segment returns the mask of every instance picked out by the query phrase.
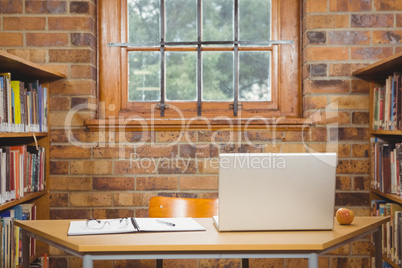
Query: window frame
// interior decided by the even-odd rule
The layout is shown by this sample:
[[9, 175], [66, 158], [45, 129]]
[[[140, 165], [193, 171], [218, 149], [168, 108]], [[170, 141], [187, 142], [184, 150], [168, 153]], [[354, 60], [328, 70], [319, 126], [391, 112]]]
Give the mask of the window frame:
[[[108, 43], [119, 42], [126, 39], [126, 24], [124, 18], [123, 20], [126, 0], [98, 0], [98, 7], [98, 107], [98, 120], [113, 117], [127, 118], [133, 115], [141, 116], [146, 119], [152, 118], [162, 122], [166, 119], [177, 118], [177, 111], [167, 109], [164, 117], [160, 117], [154, 105], [142, 107], [138, 102], [133, 111], [123, 103], [128, 98], [123, 96], [127, 88], [127, 74], [121, 70], [127, 70], [127, 57], [128, 49], [108, 46]], [[301, 118], [301, 77], [300, 52], [301, 46], [300, 29], [301, 5], [299, 0], [278, 0], [277, 5], [279, 17], [276, 26], [272, 25], [277, 29], [276, 40], [293, 40], [293, 45], [273, 45], [273, 50], [278, 52], [271, 54], [271, 60], [279, 63], [270, 66], [277, 66], [277, 75], [271, 77], [271, 84], [277, 83], [277, 95], [272, 97], [278, 100], [274, 107], [261, 107], [245, 104], [240, 110], [241, 114], [237, 117], [227, 108], [228, 103], [216, 110], [216, 102], [211, 104], [205, 103], [204, 109], [214, 105], [214, 110], [203, 112], [203, 116], [209, 118], [216, 116], [224, 116], [235, 119], [241, 117], [242, 119], [256, 116], [264, 118], [273, 118], [277, 117], [288, 118]], [[187, 104], [189, 113], [184, 109], [184, 117], [191, 118], [197, 116], [195, 104]]]

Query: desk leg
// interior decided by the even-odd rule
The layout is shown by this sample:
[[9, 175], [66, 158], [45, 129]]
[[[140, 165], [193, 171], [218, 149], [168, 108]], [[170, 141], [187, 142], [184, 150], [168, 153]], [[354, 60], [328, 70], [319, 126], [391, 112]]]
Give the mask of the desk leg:
[[308, 268], [318, 268], [318, 254], [316, 253], [311, 253], [308, 260]]
[[377, 231], [373, 233], [373, 237], [375, 249], [375, 267], [377, 268], [381, 268], [382, 266], [382, 231], [381, 227], [382, 226], [378, 227]]
[[29, 268], [30, 264], [30, 238], [27, 233], [28, 232], [23, 229], [22, 230], [22, 267], [25, 268]]
[[89, 255], [84, 255], [83, 258], [83, 268], [93, 268], [93, 261], [91, 256]]

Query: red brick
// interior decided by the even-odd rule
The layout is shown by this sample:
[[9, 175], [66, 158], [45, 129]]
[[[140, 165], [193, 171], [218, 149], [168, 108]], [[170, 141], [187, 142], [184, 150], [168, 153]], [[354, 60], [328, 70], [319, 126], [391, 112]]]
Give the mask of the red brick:
[[93, 66], [87, 65], [72, 65], [71, 68], [71, 78], [85, 78], [89, 79], [96, 80], [96, 70]]
[[92, 178], [90, 177], [52, 177], [51, 179], [52, 183], [50, 184], [51, 190], [56, 191], [87, 191], [92, 190]]
[[351, 190], [351, 180], [350, 176], [337, 176], [336, 179], [336, 189], [339, 190]]
[[14, 1], [6, 0], [0, 0], [0, 12], [1, 14], [5, 14], [22, 13], [23, 11], [23, 0], [12, 0]]
[[306, 0], [304, 4], [306, 9], [306, 13], [317, 13], [326, 12], [327, 10], [327, 3], [326, 1], [318, 0]]
[[345, 93], [350, 91], [350, 86], [349, 81], [345, 80], [306, 80], [304, 83], [304, 92], [307, 93]]
[[352, 14], [351, 17], [351, 26], [354, 27], [377, 28], [392, 27], [393, 27], [394, 17], [392, 14]]
[[93, 180], [93, 189], [96, 190], [106, 191], [121, 190], [134, 190], [134, 178], [128, 177], [94, 177]]
[[369, 257], [365, 258], [359, 257], [348, 257], [350, 258], [342, 257], [338, 257], [336, 258], [331, 258], [330, 263], [332, 268], [333, 267], [371, 267], [371, 258]]
[[365, 64], [356, 64], [338, 63], [333, 63], [335, 64], [330, 64], [329, 71], [329, 76], [351, 76], [353, 72], [366, 66]]
[[398, 27], [402, 27], [402, 14], [396, 14], [396, 26]]
[[118, 147], [114, 146], [108, 147], [110, 146], [105, 146], [107, 147], [99, 147], [93, 148], [93, 158], [96, 159], [121, 159], [130, 158], [130, 155], [134, 153], [134, 148], [125, 147], [121, 146]]
[[304, 60], [307, 61], [333, 61], [348, 60], [349, 58], [349, 48], [347, 47], [307, 47], [304, 51]]
[[159, 142], [175, 142], [173, 143], [180, 142], [193, 142], [197, 140], [197, 133], [194, 131], [165, 131], [161, 132], [157, 132], [156, 134], [157, 140]]
[[25, 4], [25, 11], [26, 13], [47, 14], [61, 14], [66, 13], [67, 8], [66, 3], [66, 1], [26, 1]]
[[324, 28], [332, 28], [330, 29], [348, 28], [349, 26], [349, 16], [347, 15], [329, 14], [325, 14], [327, 15], [310, 15], [306, 16], [304, 26], [306, 31], [307, 30], [317, 29]]
[[[241, 259], [200, 259], [200, 268], [215, 267], [223, 267], [240, 268]], [[184, 267], [182, 266], [166, 266], [169, 267]], [[188, 267], [197, 267], [195, 266], [185, 266]]]
[[27, 33], [26, 36], [26, 41], [28, 46], [66, 46], [68, 43], [68, 36], [67, 34], [59, 33]]
[[370, 189], [370, 185], [371, 183], [369, 177], [358, 176], [353, 178], [353, 190], [357, 191], [361, 191], [368, 190]]
[[71, 38], [71, 44], [75, 46], [83, 47], [84, 46], [88, 46], [92, 48], [95, 48], [96, 46], [96, 38], [93, 34], [87, 33], [72, 33], [70, 34]]
[[[133, 209], [122, 209], [112, 208], [110, 209], [93, 209], [93, 218], [98, 219], [111, 219], [122, 218], [126, 217], [127, 218], [132, 217], [134, 216], [134, 212]], [[100, 267], [101, 266], [97, 266], [93, 265], [96, 267]], [[108, 267], [110, 266], [105, 266]]]
[[375, 9], [379, 11], [401, 11], [402, 9], [402, 3], [401, 1], [393, 0], [373, 0], [374, 2]]
[[401, 43], [401, 41], [402, 31], [373, 31], [373, 38], [372, 42], [375, 44], [397, 44]]
[[23, 35], [20, 33], [12, 33], [0, 32], [0, 47], [22, 46], [23, 46]]
[[374, 61], [378, 60], [383, 59], [392, 55], [393, 53], [393, 48], [391, 47], [383, 47], [385, 48], [377, 47], [352, 47], [351, 50], [351, 59], [354, 60], [369, 60]]
[[49, 102], [49, 107], [51, 111], [66, 111], [70, 110], [70, 99], [66, 97], [50, 97]]
[[56, 81], [51, 84], [50, 89], [50, 93], [56, 95], [60, 94], [65, 95], [92, 95], [94, 94], [96, 89], [95, 87], [96, 85], [94, 81], [88, 80], [68, 80], [64, 79], [62, 80]]
[[367, 11], [371, 10], [371, 0], [352, 0], [354, 1], [346, 0], [330, 0], [330, 5], [329, 7], [330, 11], [336, 11], [334, 12], [341, 11]]
[[370, 86], [369, 82], [362, 80], [352, 80], [352, 92], [367, 92], [368, 94]]
[[158, 169], [158, 173], [161, 174], [193, 174], [196, 172], [196, 168], [195, 161], [193, 160], [180, 158], [176, 158], [174, 159], [167, 160], [161, 159], [163, 160], [159, 162]]
[[4, 26], [4, 30], [44, 30], [46, 26], [46, 18], [42, 17], [4, 17], [3, 20]]
[[369, 160], [339, 160], [337, 168], [337, 174], [368, 174], [370, 170], [370, 165]]
[[352, 146], [352, 156], [355, 157], [369, 157], [370, 145], [368, 144], [355, 144], [353, 145]]
[[50, 174], [59, 175], [64, 174], [68, 174], [69, 170], [69, 162], [67, 161], [50, 161]]
[[74, 193], [70, 193], [70, 205], [74, 207], [98, 207], [111, 206], [112, 204], [112, 195], [111, 193], [101, 192], [91, 192], [87, 193], [79, 192], [72, 192]]
[[94, 22], [92, 18], [86, 17], [49, 17], [48, 20], [48, 24], [49, 30], [66, 31], [93, 31], [94, 29]]
[[309, 110], [314, 109], [312, 110], [320, 109], [324, 108], [327, 104], [327, 97], [321, 96], [307, 96], [303, 98], [303, 110]]
[[140, 159], [142, 160], [121, 161], [114, 161], [114, 170], [115, 174], [151, 174], [156, 173], [157, 169], [156, 166], [157, 162], [153, 162], [152, 160], [148, 159]]
[[140, 191], [145, 190], [178, 190], [178, 180], [176, 176], [172, 177], [164, 177], [159, 176], [157, 177], [138, 177], [136, 180], [136, 190]]
[[250, 142], [257, 141], [261, 142], [266, 141], [275, 141], [275, 140], [279, 141], [281, 138], [280, 132], [279, 131], [271, 130], [250, 130], [248, 131], [244, 131], [242, 137], [243, 135], [243, 140], [246, 142]]
[[98, 160], [99, 161], [81, 160], [70, 161], [71, 169], [71, 174], [90, 174], [88, 175], [95, 174], [101, 175], [106, 174], [112, 174], [112, 162], [110, 161]]
[[198, 157], [196, 158], [209, 157], [217, 157], [218, 155], [218, 148], [212, 144], [199, 144], [195, 145], [183, 144], [179, 146], [180, 153], [180, 157], [186, 158], [191, 157], [191, 158]]
[[369, 113], [367, 112], [353, 112], [352, 117], [352, 124], [356, 124], [365, 125], [369, 124]]
[[90, 158], [91, 154], [91, 148], [85, 148], [74, 146], [54, 145], [50, 147], [50, 157], [53, 159], [83, 159]]
[[136, 155], [137, 153], [139, 157], [158, 157], [173, 158], [177, 156], [178, 150], [177, 146], [163, 145], [159, 145], [153, 144], [155, 145], [145, 145], [139, 146], [136, 150]]
[[328, 33], [328, 43], [331, 44], [370, 44], [370, 39], [371, 35], [369, 31], [333, 31]]
[[351, 110], [360, 109], [368, 109], [368, 101], [369, 99], [367, 95], [351, 95], [347, 96], [343, 95], [338, 95], [340, 96], [330, 96], [330, 98], [329, 102], [331, 103], [330, 106], [331, 109], [353, 109]]
[[180, 189], [183, 190], [202, 190], [200, 189], [207, 190], [217, 190], [218, 188], [218, 176], [187, 176], [185, 177], [180, 177], [179, 179]]
[[84, 1], [72, 1], [70, 4], [70, 13], [82, 14], [86, 14], [89, 13], [90, 9], [89, 7], [89, 3]]
[[[50, 209], [50, 219], [88, 219], [93, 218], [91, 214], [90, 209]], [[67, 267], [65, 266], [54, 266], [57, 267]]]
[[95, 61], [95, 56], [93, 51], [86, 49], [50, 49], [49, 52], [49, 61], [52, 62], [58, 62], [62, 63], [66, 62], [73, 63], [94, 63]]
[[49, 199], [50, 203], [50, 207], [67, 207], [69, 203], [68, 200], [68, 194], [66, 193], [52, 193], [51, 195], [50, 193]]

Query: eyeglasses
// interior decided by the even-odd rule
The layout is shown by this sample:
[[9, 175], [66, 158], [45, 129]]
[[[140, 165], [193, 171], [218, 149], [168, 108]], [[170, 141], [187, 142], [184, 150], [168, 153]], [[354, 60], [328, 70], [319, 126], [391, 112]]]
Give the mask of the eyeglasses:
[[121, 229], [127, 227], [129, 222], [127, 218], [123, 218], [119, 219], [103, 220], [91, 219], [86, 221], [86, 225], [88, 229], [99, 230], [99, 229], [103, 229], [107, 224], [112, 228], [117, 229]]

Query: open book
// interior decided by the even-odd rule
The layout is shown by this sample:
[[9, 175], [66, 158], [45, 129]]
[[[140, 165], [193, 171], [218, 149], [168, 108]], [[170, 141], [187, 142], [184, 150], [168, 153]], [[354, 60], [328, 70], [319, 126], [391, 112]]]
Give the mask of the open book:
[[117, 228], [107, 222], [119, 220], [120, 219], [104, 220], [99, 220], [99, 227], [88, 226], [87, 221], [71, 221], [68, 231], [68, 236], [81, 235], [110, 234], [117, 233], [155, 232], [190, 231], [203, 231], [207, 230], [196, 221], [192, 218], [128, 218], [128, 221], [126, 225], [120, 226]]

